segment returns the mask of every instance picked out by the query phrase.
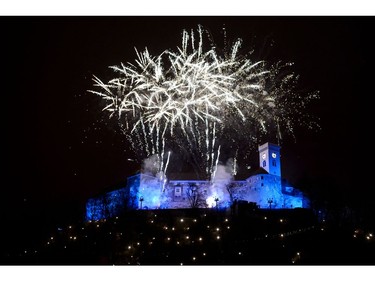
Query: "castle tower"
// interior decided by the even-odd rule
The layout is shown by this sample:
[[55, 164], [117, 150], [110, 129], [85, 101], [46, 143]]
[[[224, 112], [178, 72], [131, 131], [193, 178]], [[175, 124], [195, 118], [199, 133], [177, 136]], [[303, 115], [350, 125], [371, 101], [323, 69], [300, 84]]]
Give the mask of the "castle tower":
[[260, 167], [266, 170], [269, 174], [281, 177], [281, 173], [280, 152], [280, 146], [268, 142], [264, 144], [259, 146], [259, 159]]

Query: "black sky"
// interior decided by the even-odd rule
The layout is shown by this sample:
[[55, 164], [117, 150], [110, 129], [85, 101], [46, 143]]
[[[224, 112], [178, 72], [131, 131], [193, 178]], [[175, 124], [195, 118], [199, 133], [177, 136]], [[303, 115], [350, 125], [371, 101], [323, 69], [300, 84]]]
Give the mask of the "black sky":
[[[93, 74], [106, 80], [110, 74], [107, 66], [135, 60], [134, 46], [141, 50], [147, 46], [151, 54], [157, 54], [166, 49], [181, 45], [181, 30], [195, 28], [200, 24], [210, 30], [216, 43], [221, 44], [223, 26], [227, 31], [227, 36], [233, 41], [239, 37], [244, 39], [243, 51], [256, 48], [255, 55], [264, 59], [290, 61], [295, 62], [294, 69], [300, 76], [300, 89], [304, 91], [320, 90], [320, 99], [312, 104], [308, 113], [320, 118], [321, 130], [317, 132], [301, 129], [296, 132], [296, 141], [288, 137], [283, 144], [283, 176], [294, 184], [308, 179], [323, 180], [327, 183], [325, 188], [337, 197], [369, 202], [373, 184], [368, 175], [372, 174], [372, 145], [373, 116], [372, 100], [374, 93], [374, 55], [373, 34], [375, 26], [374, 17], [337, 16], [333, 17], [314, 16], [304, 17], [271, 16], [265, 17], [216, 17], [212, 16], [200, 17], [150, 17], [129, 16], [125, 17], [64, 17], [0, 17], [2, 36], [2, 102], [5, 125], [4, 163], [5, 167], [2, 185], [5, 194], [3, 198], [6, 215], [9, 219], [23, 219], [26, 213], [32, 218], [43, 216], [59, 218], [76, 215], [87, 198], [101, 192], [110, 186], [117, 184], [140, 168], [128, 160], [122, 137], [98, 121], [102, 118], [100, 100], [86, 91], [93, 88], [91, 79]], [[355, 192], [364, 192], [359, 197]]]

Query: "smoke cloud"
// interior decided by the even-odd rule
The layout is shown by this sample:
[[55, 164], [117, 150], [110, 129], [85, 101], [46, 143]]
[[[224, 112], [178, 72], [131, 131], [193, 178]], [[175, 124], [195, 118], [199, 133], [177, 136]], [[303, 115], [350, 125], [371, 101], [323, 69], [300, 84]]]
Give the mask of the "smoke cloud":
[[219, 199], [218, 204], [221, 207], [225, 207], [222, 202], [230, 202], [229, 193], [226, 187], [231, 183], [233, 179], [234, 163], [233, 159], [229, 158], [224, 166], [223, 164], [217, 164], [216, 171], [212, 179], [212, 183], [209, 196], [206, 201], [209, 206], [212, 207], [216, 206], [215, 198]]
[[156, 176], [156, 174], [159, 170], [160, 164], [160, 159], [158, 155], [157, 154], [153, 154], [155, 155], [152, 155], [148, 158], [144, 159], [142, 165], [142, 173], [146, 174], [147, 175]]

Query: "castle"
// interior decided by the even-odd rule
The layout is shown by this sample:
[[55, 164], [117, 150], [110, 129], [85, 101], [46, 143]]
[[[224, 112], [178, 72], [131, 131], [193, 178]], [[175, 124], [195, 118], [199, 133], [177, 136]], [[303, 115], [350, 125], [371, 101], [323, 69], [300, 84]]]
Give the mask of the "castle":
[[282, 179], [281, 175], [280, 146], [270, 143], [266, 143], [259, 146], [259, 168], [249, 177], [245, 180], [234, 180], [226, 174], [223, 167], [218, 167], [217, 176], [212, 181], [186, 180], [169, 180], [141, 173], [128, 177], [126, 186], [88, 200], [86, 206], [86, 220], [96, 220], [117, 216], [125, 209], [173, 209], [196, 208], [227, 208], [238, 202], [247, 202], [255, 204], [260, 208], [282, 209], [301, 208], [309, 208], [309, 201], [302, 192], [285, 183]]

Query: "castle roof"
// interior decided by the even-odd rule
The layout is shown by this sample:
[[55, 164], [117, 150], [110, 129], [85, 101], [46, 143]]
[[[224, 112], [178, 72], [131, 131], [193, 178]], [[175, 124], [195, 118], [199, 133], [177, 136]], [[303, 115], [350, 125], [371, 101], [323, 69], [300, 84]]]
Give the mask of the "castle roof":
[[260, 167], [256, 169], [252, 171], [251, 170], [249, 177], [261, 174], [269, 174], [266, 170], [261, 167]]
[[240, 171], [235, 177], [235, 179], [236, 181], [241, 180], [245, 180], [253, 176], [264, 174], [269, 174], [264, 168], [258, 167], [259, 168], [255, 168], [248, 170], [245, 171], [245, 170]]

